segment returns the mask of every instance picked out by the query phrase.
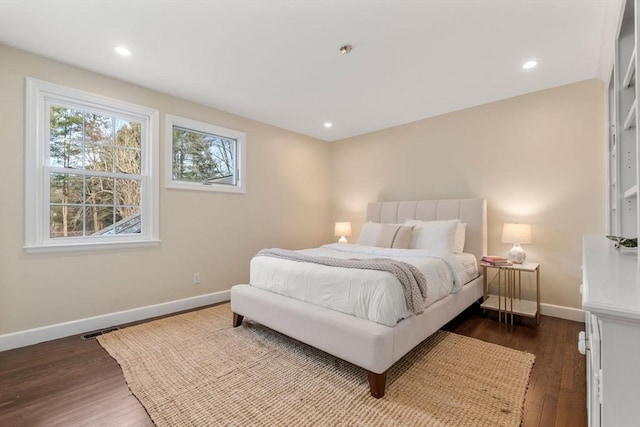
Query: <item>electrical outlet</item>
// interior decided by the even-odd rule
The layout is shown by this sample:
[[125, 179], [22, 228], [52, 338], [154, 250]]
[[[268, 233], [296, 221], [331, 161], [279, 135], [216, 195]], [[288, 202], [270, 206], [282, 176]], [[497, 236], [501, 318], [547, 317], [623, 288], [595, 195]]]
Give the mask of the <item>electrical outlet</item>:
[[200, 284], [200, 273], [193, 273], [193, 284]]

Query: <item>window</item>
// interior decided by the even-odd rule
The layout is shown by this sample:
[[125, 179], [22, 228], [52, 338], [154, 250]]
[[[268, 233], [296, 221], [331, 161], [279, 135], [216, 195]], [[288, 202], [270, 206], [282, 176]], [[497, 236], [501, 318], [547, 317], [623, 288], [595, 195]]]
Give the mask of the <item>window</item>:
[[27, 77], [26, 182], [26, 250], [30, 252], [56, 250], [76, 250], [119, 246], [158, 244], [158, 157], [156, 148], [158, 144], [158, 111], [95, 95]]
[[166, 167], [166, 184], [167, 188], [245, 193], [246, 189], [245, 168], [245, 155], [246, 135], [242, 132], [167, 114], [166, 121], [167, 160]]

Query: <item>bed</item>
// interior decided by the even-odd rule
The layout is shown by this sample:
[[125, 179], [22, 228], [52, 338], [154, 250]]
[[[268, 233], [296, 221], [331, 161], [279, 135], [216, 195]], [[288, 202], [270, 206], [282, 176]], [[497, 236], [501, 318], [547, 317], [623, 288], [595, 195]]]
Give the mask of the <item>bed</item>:
[[[275, 293], [246, 284], [233, 286], [231, 290], [231, 306], [234, 327], [240, 326], [245, 317], [363, 368], [367, 373], [371, 395], [376, 398], [384, 397], [387, 371], [392, 365], [417, 345], [482, 297], [482, 278], [479, 274], [475, 279], [461, 285], [457, 292], [449, 294], [426, 307], [422, 314], [409, 316], [390, 326]], [[437, 200], [386, 202], [376, 202], [368, 204], [366, 220], [375, 223], [396, 224], [403, 223], [409, 218], [424, 221], [458, 220], [467, 225], [463, 252], [473, 254], [478, 261], [486, 252], [487, 234], [486, 203], [485, 199], [449, 199]]]

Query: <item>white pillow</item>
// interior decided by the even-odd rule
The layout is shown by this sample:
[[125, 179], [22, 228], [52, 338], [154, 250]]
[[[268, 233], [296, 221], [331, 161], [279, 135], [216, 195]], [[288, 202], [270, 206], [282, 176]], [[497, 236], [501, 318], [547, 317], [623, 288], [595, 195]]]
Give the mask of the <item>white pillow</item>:
[[467, 223], [458, 223], [455, 235], [453, 248], [453, 252], [457, 254], [464, 252], [464, 247], [466, 235], [466, 231]]
[[453, 252], [457, 226], [460, 220], [423, 221], [407, 219], [404, 224], [415, 226], [409, 247], [411, 249], [423, 249], [435, 251], [440, 251]]
[[367, 246], [375, 246], [381, 229], [381, 223], [368, 222], [363, 225], [357, 244]]

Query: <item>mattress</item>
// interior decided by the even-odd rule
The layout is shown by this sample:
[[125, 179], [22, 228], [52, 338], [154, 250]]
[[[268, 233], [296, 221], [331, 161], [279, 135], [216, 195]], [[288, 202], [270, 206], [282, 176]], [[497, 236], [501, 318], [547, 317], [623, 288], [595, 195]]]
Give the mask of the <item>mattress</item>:
[[[250, 284], [258, 288], [376, 322], [388, 326], [394, 326], [401, 320], [412, 315], [407, 308], [401, 283], [391, 273], [380, 271], [349, 269], [286, 260], [263, 256], [252, 258], [250, 272]], [[386, 257], [412, 264], [424, 274], [428, 285], [427, 297], [423, 306], [428, 306], [449, 294], [459, 291], [462, 286], [478, 276], [478, 270], [475, 256], [471, 254], [457, 254], [411, 249], [393, 249], [347, 244], [332, 244], [299, 252], [311, 255], [346, 259], [353, 258], [361, 259]]]

